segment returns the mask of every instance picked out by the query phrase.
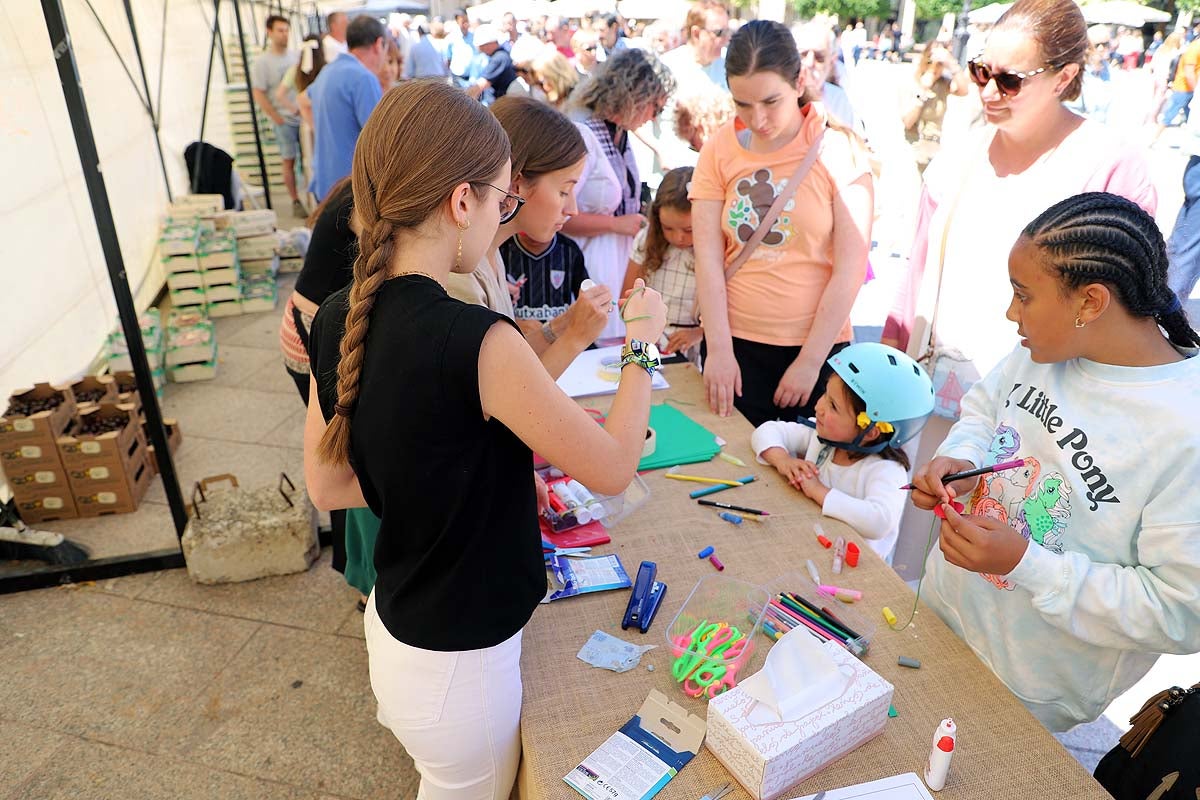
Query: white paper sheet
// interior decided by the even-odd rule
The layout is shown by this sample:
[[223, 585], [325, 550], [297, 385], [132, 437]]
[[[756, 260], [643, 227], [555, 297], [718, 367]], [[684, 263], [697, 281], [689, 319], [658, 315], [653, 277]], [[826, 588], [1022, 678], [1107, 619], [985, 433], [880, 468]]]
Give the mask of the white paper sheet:
[[934, 800], [917, 773], [907, 773], [879, 780], [797, 798], [793, 800], [815, 800], [819, 797], [823, 800]]
[[[579, 397], [614, 394], [617, 390], [618, 383], [605, 380], [598, 375], [599, 369], [604, 361], [620, 360], [622, 346], [614, 346], [583, 351], [570, 365], [557, 380], [558, 386], [571, 397]], [[660, 372], [656, 372], [652, 380], [652, 390], [669, 389], [669, 384]]]

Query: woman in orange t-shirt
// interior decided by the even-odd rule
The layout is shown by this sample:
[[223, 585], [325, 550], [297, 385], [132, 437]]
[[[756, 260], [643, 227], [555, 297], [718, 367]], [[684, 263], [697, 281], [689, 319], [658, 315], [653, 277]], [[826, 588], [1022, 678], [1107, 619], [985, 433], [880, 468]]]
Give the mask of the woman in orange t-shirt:
[[[829, 356], [851, 342], [850, 310], [865, 277], [873, 211], [873, 182], [864, 146], [853, 132], [829, 120], [820, 102], [809, 102], [797, 47], [786, 26], [760, 19], [744, 25], [732, 39], [725, 58], [729, 84], [743, 132], [727, 124], [702, 149], [691, 187], [697, 282], [706, 340], [704, 376], [710, 407], [725, 416], [735, 407], [756, 426], [768, 420], [808, 417], [823, 390]], [[723, 270], [740, 252], [819, 135], [820, 156], [758, 247], [727, 285]]]

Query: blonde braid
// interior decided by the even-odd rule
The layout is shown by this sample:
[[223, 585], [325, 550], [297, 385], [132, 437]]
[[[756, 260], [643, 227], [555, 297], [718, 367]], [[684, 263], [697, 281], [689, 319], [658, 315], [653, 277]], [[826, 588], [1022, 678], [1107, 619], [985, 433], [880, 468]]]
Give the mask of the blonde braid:
[[[386, 220], [378, 220], [360, 235], [360, 248], [354, 267], [354, 278], [349, 295], [349, 307], [340, 346], [335, 414], [319, 444], [316, 455], [319, 462], [336, 465], [347, 464], [350, 450], [350, 421], [358, 396], [360, 378], [365, 354], [365, 340], [376, 294], [387, 278], [394, 251], [394, 224]], [[360, 221], [367, 215], [356, 208]]]

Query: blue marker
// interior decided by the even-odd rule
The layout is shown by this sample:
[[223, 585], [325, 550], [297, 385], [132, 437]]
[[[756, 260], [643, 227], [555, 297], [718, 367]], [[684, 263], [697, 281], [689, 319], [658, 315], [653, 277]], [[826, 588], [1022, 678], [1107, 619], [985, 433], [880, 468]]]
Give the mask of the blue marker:
[[[737, 487], [722, 484], [701, 489], [689, 493], [690, 498], [695, 499]], [[755, 481], [755, 476], [751, 475], [736, 480], [742, 485]]]
[[741, 525], [743, 521], [742, 517], [729, 512], [720, 512], [719, 517], [735, 525]]
[[714, 548], [712, 546], [708, 546], [701, 550], [698, 554], [698, 558], [701, 559], [707, 558], [709, 556], [714, 552]]

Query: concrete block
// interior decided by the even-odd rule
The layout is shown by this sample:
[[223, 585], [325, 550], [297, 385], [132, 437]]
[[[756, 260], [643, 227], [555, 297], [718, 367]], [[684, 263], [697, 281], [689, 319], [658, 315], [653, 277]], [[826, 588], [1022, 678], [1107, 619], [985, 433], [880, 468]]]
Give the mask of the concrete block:
[[316, 514], [302, 489], [288, 492], [292, 505], [287, 502], [279, 489], [273, 487], [253, 490], [236, 488], [208, 493], [207, 500], [196, 504], [198, 514], [191, 519], [181, 541], [189, 575], [198, 583], [209, 584], [241, 582], [268, 576], [289, 574], [306, 571], [319, 556]]

